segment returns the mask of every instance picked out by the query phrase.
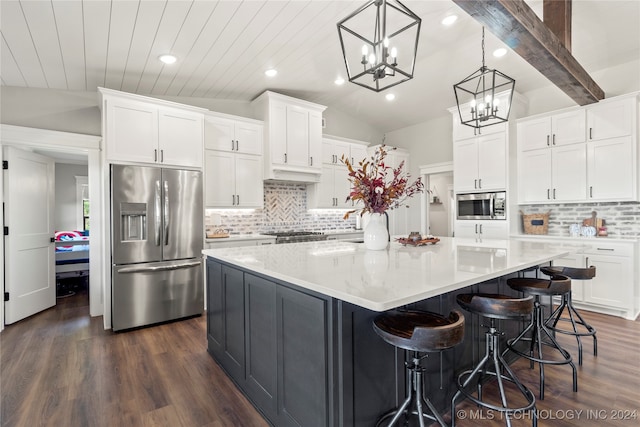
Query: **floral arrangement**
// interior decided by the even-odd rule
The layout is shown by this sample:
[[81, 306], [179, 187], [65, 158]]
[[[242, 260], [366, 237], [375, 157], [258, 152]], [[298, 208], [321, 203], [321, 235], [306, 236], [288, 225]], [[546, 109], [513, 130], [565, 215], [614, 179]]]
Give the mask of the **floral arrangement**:
[[[356, 170], [349, 159], [342, 156], [341, 161], [347, 166], [349, 174], [349, 180], [352, 185], [347, 201], [362, 202], [363, 206], [359, 211], [361, 215], [366, 212], [373, 213], [384, 213], [389, 210], [402, 206], [404, 202], [415, 194], [423, 192], [424, 186], [420, 178], [408, 185], [408, 174], [403, 175], [402, 170], [404, 166], [404, 160], [394, 169], [384, 163], [387, 155], [386, 147], [384, 144], [377, 148], [375, 153], [371, 158], [360, 161]], [[344, 215], [344, 219], [348, 219], [350, 215], [358, 210], [351, 210]]]

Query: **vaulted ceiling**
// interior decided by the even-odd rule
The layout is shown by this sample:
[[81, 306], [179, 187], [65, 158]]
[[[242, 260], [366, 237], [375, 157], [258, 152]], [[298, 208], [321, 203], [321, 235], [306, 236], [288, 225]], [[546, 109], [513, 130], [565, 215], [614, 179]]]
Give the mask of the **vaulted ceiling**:
[[[481, 60], [480, 39], [481, 25], [450, 0], [404, 1], [405, 5], [423, 19], [414, 79], [381, 93], [376, 93], [349, 83], [339, 86], [333, 84], [336, 77], [347, 77], [336, 28], [337, 22], [362, 5], [364, 1], [291, 0], [287, 1], [88, 0], [1, 0], [0, 7], [1, 56], [0, 75], [2, 85], [93, 92], [100, 86], [144, 95], [210, 98], [249, 101], [268, 89], [322, 104], [369, 122], [382, 131], [389, 131], [447, 114], [446, 109], [456, 104], [451, 86], [480, 67]], [[640, 0], [573, 0], [573, 20], [572, 54], [589, 74], [640, 58]], [[495, 58], [489, 53], [505, 44], [487, 31], [487, 65], [516, 79], [516, 90], [523, 93], [552, 83], [512, 50], [503, 58]], [[174, 65], [163, 65], [157, 58], [163, 53], [174, 53], [179, 59]], [[444, 27], [440, 21], [451, 13], [460, 17], [452, 27]], [[541, 18], [543, 1], [526, 1]], [[272, 66], [278, 70], [277, 77], [267, 78], [263, 72]], [[395, 101], [387, 102], [383, 96], [390, 91], [396, 94]]]

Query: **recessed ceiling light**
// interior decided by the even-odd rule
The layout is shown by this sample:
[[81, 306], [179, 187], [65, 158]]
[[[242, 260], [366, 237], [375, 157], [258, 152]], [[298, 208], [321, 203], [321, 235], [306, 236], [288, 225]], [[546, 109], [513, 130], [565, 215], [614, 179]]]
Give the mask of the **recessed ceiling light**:
[[339, 77], [333, 82], [337, 85], [341, 85], [345, 83], [345, 80], [343, 78]]
[[275, 69], [269, 69], [265, 71], [265, 75], [269, 77], [273, 77], [277, 75], [277, 70]]
[[493, 52], [493, 56], [496, 57], [501, 57], [505, 55], [506, 55], [507, 51], [505, 48], [498, 48]]
[[440, 22], [444, 25], [447, 26], [448, 26], [452, 25], [458, 18], [458, 16], [456, 15], [450, 15], [446, 17]]
[[159, 56], [159, 60], [164, 63], [167, 64], [172, 64], [176, 62], [177, 61], [177, 57], [173, 55], [169, 54], [164, 54]]
[[395, 98], [395, 94], [391, 93], [389, 93], [385, 95], [385, 98], [389, 101], [393, 101]]

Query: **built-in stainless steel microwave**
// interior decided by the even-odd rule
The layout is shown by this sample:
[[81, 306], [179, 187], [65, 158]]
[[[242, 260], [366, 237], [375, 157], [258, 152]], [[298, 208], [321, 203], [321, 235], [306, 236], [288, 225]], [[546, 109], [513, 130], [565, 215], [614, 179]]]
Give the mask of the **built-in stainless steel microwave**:
[[506, 192], [489, 192], [485, 193], [456, 194], [457, 220], [502, 220], [506, 219]]

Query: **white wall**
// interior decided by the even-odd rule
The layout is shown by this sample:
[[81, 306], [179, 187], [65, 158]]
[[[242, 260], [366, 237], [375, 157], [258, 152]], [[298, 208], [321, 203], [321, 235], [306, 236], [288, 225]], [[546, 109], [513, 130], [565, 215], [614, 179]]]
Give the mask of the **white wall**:
[[77, 211], [78, 207], [76, 197], [76, 181], [75, 176], [88, 176], [88, 166], [72, 164], [56, 163], [55, 168], [55, 210], [54, 212], [55, 218], [54, 222], [56, 231], [63, 230], [78, 230], [77, 217]]
[[[386, 145], [407, 149], [410, 153], [410, 166], [409, 170], [412, 180], [420, 176], [418, 167], [435, 163], [448, 162], [453, 161], [452, 138], [452, 122], [451, 115], [447, 112], [443, 117], [387, 133], [385, 141]], [[409, 213], [409, 229], [420, 230], [420, 219], [421, 211], [418, 195], [410, 202]], [[426, 229], [421, 231], [427, 233]]]

